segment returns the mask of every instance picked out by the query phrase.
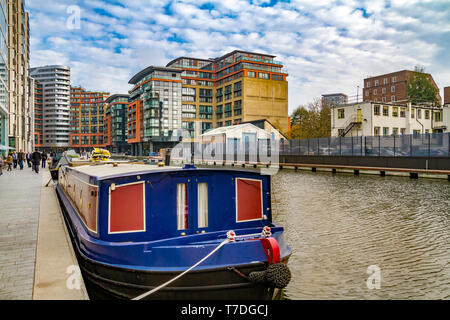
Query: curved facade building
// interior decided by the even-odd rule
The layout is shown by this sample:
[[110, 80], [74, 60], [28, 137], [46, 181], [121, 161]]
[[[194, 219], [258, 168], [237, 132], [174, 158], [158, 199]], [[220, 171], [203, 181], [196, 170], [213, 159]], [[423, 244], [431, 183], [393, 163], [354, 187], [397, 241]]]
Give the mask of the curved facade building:
[[65, 148], [69, 147], [69, 132], [70, 110], [70, 69], [68, 66], [56, 65], [38, 67], [30, 69], [31, 76], [42, 85], [42, 113], [43, 117], [42, 126], [42, 133], [43, 137], [42, 142], [42, 147], [46, 149]]

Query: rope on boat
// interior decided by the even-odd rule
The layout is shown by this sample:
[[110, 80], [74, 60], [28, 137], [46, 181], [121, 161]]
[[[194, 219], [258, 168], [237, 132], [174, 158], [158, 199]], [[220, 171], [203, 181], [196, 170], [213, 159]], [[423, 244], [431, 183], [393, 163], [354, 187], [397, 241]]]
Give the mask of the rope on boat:
[[236, 234], [232, 231], [228, 231], [227, 234], [227, 238], [223, 241], [213, 250], [211, 252], [188, 269], [183, 272], [172, 279], [161, 285], [153, 289], [134, 298], [131, 300], [140, 300], [150, 295], [168, 285], [174, 281], [180, 278], [193, 269], [199, 265], [220, 249], [221, 247], [230, 242], [236, 241], [235, 240]]

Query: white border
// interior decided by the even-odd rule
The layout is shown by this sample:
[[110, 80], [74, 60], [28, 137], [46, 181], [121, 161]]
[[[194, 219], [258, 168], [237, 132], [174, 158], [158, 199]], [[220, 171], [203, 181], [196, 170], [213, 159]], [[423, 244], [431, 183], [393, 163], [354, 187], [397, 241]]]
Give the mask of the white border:
[[[251, 221], [263, 220], [264, 215], [263, 198], [263, 189], [262, 180], [257, 179], [239, 178], [235, 178], [235, 185], [236, 205], [236, 223], [246, 222]], [[237, 188], [238, 184], [238, 180], [258, 181], [260, 183], [261, 197], [261, 218], [252, 219], [246, 220], [238, 220], [238, 192]]]
[[128, 233], [141, 232], [145, 232], [146, 230], [146, 216], [145, 195], [145, 181], [141, 181], [137, 182], [129, 183], [119, 185], [115, 185], [115, 188], [117, 188], [130, 185], [138, 184], [142, 184], [143, 186], [143, 223], [144, 229], [140, 230], [135, 230], [121, 231], [111, 232], [110, 224], [111, 218], [111, 186], [109, 186], [108, 192], [109, 196], [108, 205], [108, 234], [119, 234]]

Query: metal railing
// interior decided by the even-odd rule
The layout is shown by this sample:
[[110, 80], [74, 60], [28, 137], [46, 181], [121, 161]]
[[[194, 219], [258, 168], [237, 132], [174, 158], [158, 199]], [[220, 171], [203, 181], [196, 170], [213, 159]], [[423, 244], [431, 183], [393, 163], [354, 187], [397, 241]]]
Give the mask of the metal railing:
[[296, 140], [287, 140], [280, 145], [280, 155], [317, 155], [342, 156], [381, 156], [404, 157], [450, 157], [450, 133], [426, 133], [424, 134], [377, 136], [332, 137], [326, 138], [316, 138]]

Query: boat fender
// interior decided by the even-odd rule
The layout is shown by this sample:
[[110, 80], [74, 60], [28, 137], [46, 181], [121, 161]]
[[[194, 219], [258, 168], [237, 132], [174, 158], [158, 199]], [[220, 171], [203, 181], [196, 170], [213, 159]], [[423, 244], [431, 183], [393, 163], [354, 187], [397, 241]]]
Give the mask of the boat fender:
[[259, 271], [251, 272], [248, 277], [251, 282], [258, 284], [262, 284], [267, 285], [270, 287], [277, 288], [281, 289], [287, 286], [291, 279], [291, 273], [288, 267], [283, 263], [276, 263], [274, 264], [270, 264], [267, 269], [263, 271]]
[[[279, 248], [278, 243], [275, 238], [268, 237], [266, 238], [261, 238], [260, 240], [267, 258], [269, 265], [266, 270], [262, 271], [251, 272], [249, 275], [249, 280], [255, 283], [265, 284], [271, 287], [280, 288], [286, 287], [289, 282], [291, 278], [291, 274], [289, 268], [284, 264], [280, 262], [280, 252]], [[267, 228], [266, 232], [270, 235], [270, 228]]]

